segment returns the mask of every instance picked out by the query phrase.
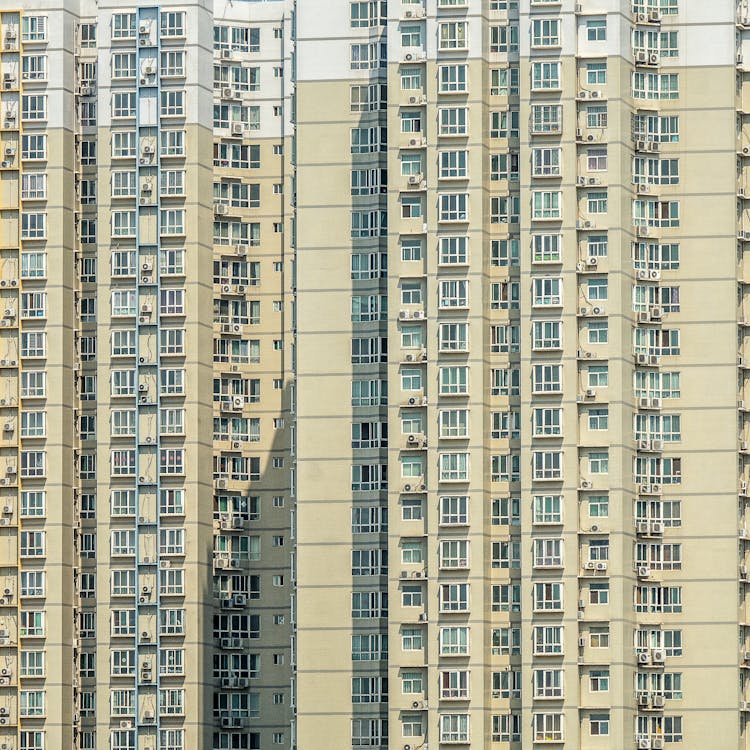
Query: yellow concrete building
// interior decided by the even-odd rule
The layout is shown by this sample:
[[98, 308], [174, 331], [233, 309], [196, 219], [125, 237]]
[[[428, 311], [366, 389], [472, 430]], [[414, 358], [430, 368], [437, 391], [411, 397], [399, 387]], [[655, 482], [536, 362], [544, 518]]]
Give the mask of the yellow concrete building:
[[0, 10], [0, 750], [188, 750], [538, 748], [674, 750], [747, 748], [750, 711], [750, 514], [747, 263], [750, 235], [750, 8], [745, 0], [169, 0], [19, 0]]
[[6, 750], [61, 748], [164, 750], [285, 747], [293, 745], [291, 401], [293, 384], [291, 204], [292, 3], [136, 3], [60, 0], [0, 8], [0, 141], [0, 283], [4, 314], [0, 323], [1, 497], [0, 580], [0, 747]]
[[297, 4], [297, 404], [297, 733], [302, 746], [422, 748], [465, 747], [686, 748], [747, 746], [746, 468], [744, 267], [746, 206], [748, 10], [743, 3], [688, 0], [396, 0], [386, 3], [329, 2]]

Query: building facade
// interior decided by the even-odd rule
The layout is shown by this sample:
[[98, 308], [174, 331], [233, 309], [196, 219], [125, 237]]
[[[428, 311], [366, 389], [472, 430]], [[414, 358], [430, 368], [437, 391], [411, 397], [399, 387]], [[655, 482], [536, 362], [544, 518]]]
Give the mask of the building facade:
[[405, 748], [561, 746], [583, 748], [745, 747], [747, 734], [745, 536], [744, 299], [746, 108], [746, 9], [733, 2], [440, 0], [361, 3], [329, 2], [324, 18], [309, 4], [297, 3], [297, 145], [298, 345], [297, 723], [301, 745]]
[[137, 750], [341, 748], [746, 748], [750, 710], [748, 365], [750, 200], [750, 8], [745, 0], [207, 0], [153, 3], [110, 0], [20, 0], [0, 14], [0, 750]]
[[292, 4], [286, 2], [158, 4], [62, 0], [2, 8], [2, 174], [2, 402], [2, 549], [0, 747], [39, 750], [48, 747], [174, 750], [193, 747], [232, 748], [289, 747], [293, 743], [291, 461], [292, 336], [291, 323], [291, 70]]

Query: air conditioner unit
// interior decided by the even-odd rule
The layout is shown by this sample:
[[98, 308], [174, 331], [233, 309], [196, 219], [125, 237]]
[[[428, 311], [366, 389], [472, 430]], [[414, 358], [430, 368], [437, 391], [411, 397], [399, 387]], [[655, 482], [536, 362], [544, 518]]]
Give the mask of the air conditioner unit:
[[641, 226], [637, 227], [636, 232], [637, 236], [643, 237], [645, 236], [649, 236], [650, 232], [649, 228], [644, 226]]
[[666, 659], [666, 652], [662, 649], [654, 649], [651, 654], [653, 663], [665, 663]]
[[[146, 721], [153, 721], [154, 719], [154, 712], [150, 710], [144, 710], [143, 715], [143, 719]], [[149, 674], [149, 678], [150, 680], [150, 676]]]
[[588, 561], [584, 563], [583, 568], [587, 570], [592, 570], [596, 569], [596, 563], [592, 561]]
[[638, 750], [651, 750], [651, 742], [650, 738], [638, 738]]
[[141, 314], [147, 315], [151, 313], [152, 311], [152, 305], [149, 303], [143, 303], [141, 306], [140, 310]]
[[657, 23], [660, 22], [660, 13], [657, 11], [649, 11], [648, 17], [648, 21]]
[[639, 364], [644, 365], [648, 363], [648, 358], [647, 354], [639, 353], [634, 356], [636, 357], [635, 358], [636, 364]]
[[648, 534], [649, 530], [649, 522], [636, 522], [636, 530], [638, 534]]
[[234, 98], [233, 93], [233, 89], [230, 87], [223, 87], [221, 90], [221, 97], [226, 99], [229, 98]]
[[233, 135], [242, 135], [244, 132], [244, 125], [241, 123], [232, 123], [231, 131]]
[[639, 706], [648, 706], [650, 702], [650, 694], [647, 692], [640, 692], [637, 697], [637, 701]]
[[647, 652], [639, 652], [637, 658], [638, 664], [650, 664], [650, 654]]
[[649, 279], [652, 280], [658, 280], [661, 278], [661, 274], [660, 270], [656, 269], [650, 269], [648, 273], [649, 275]]
[[640, 578], [649, 578], [651, 574], [650, 568], [646, 566], [638, 566], [637, 571], [637, 576]]
[[421, 175], [410, 175], [407, 181], [410, 186], [415, 186], [420, 184], [421, 180]]
[[247, 255], [247, 244], [236, 244], [234, 247], [235, 254], [239, 256], [243, 256]]
[[229, 59], [231, 56], [231, 50], [229, 49], [222, 49], [220, 55], [222, 59]]
[[149, 24], [144, 22], [139, 25], [139, 33], [142, 34], [148, 34], [149, 32]]
[[579, 308], [579, 313], [580, 315], [585, 316], [590, 314], [590, 308], [585, 306]]
[[599, 91], [592, 91], [589, 96], [593, 99], [603, 98], [603, 92]]
[[635, 54], [635, 59], [636, 63], [646, 63], [648, 59], [648, 56], [646, 52], [640, 51]]
[[651, 444], [652, 443], [648, 440], [639, 440], [638, 443], [638, 450], [650, 450]]
[[608, 563], [605, 561], [600, 561], [596, 563], [596, 570], [599, 571], [606, 571], [608, 567]]
[[584, 100], [589, 98], [589, 92], [584, 90], [578, 92], [578, 98]]
[[155, 148], [153, 145], [149, 144], [144, 144], [143, 148], [142, 150], [143, 154], [151, 155], [155, 153]]
[[593, 389], [586, 389], [585, 393], [585, 397], [591, 399], [589, 398], [594, 398], [596, 395], [596, 391]]
[[428, 618], [427, 613], [423, 613], [425, 612], [419, 614], [418, 619], [419, 622], [427, 622]]
[[653, 695], [652, 704], [654, 708], [664, 708], [665, 704], [665, 699], [664, 695], [660, 694]]
[[6, 466], [6, 474], [9, 475], [14, 475], [17, 473], [17, 469], [16, 465], [11, 465]]
[[589, 531], [592, 533], [597, 533], [600, 531], [600, 527], [596, 524], [594, 524], [590, 526]]
[[593, 487], [593, 483], [589, 480], [583, 479], [580, 483], [580, 488], [585, 490], [590, 489]]
[[221, 203], [214, 203], [214, 213], [217, 215], [226, 215], [228, 212], [228, 205]]

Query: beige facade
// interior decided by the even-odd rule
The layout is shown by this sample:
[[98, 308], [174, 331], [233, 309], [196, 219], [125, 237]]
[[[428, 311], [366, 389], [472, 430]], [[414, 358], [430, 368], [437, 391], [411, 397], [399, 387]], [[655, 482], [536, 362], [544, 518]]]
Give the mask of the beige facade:
[[748, 483], [746, 246], [750, 239], [746, 177], [750, 8], [733, 0], [394, 0], [390, 2], [201, 0], [192, 4], [29, 0], [0, 15], [0, 750], [126, 750], [374, 748], [745, 748], [750, 710], [747, 574]]
[[747, 7], [732, 2], [429, 0], [376, 5], [332, 1], [324, 19], [303, 3], [298, 7], [297, 74], [298, 369], [297, 716], [300, 742], [390, 748], [566, 746], [587, 749], [746, 746], [745, 503], [744, 265], [745, 47]]
[[1, 9], [0, 231], [2, 318], [0, 380], [3, 550], [0, 610], [0, 747], [22, 750], [107, 747], [115, 750], [289, 747], [293, 743], [291, 406], [293, 394], [291, 204], [291, 4], [81, 2], [64, 0]]

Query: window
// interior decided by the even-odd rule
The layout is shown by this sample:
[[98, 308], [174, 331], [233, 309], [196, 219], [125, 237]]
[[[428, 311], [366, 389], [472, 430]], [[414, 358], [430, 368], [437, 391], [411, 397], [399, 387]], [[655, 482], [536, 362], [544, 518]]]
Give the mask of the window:
[[589, 629], [589, 644], [591, 648], [609, 648], [609, 625], [600, 626], [602, 625], [594, 626], [593, 624]]
[[439, 108], [438, 113], [439, 121], [438, 128], [440, 136], [461, 136], [468, 135], [468, 109], [464, 108]]
[[469, 453], [441, 453], [439, 456], [439, 478], [441, 482], [465, 482], [469, 480]]
[[533, 295], [532, 293], [533, 305], [536, 307], [550, 306], [555, 307], [562, 305], [562, 279], [559, 277], [551, 277], [545, 278], [541, 277], [533, 278]]
[[460, 151], [442, 151], [438, 153], [439, 161], [439, 179], [466, 179], [468, 176], [467, 168], [468, 156], [468, 151], [462, 150]]
[[439, 350], [442, 352], [463, 352], [468, 351], [468, 323], [440, 323], [438, 332], [439, 336], [438, 340]]
[[466, 49], [468, 46], [468, 31], [466, 22], [447, 22], [438, 24], [438, 48], [441, 50], [449, 50]]
[[439, 205], [438, 220], [441, 222], [464, 222], [468, 221], [468, 194], [464, 193], [456, 194], [439, 194]]
[[589, 586], [589, 603], [593, 605], [604, 605], [609, 603], [609, 583], [591, 583]]
[[663, 100], [673, 100], [679, 98], [679, 74], [667, 74], [634, 72], [632, 75], [632, 94], [634, 99]]
[[42, 212], [35, 213], [23, 211], [21, 215], [21, 237], [25, 240], [44, 240], [47, 236], [47, 214]]
[[464, 64], [454, 64], [452, 65], [442, 65], [438, 66], [438, 94], [459, 93], [468, 93], [468, 66]]
[[184, 100], [185, 92], [177, 90], [162, 90], [160, 93], [160, 113], [162, 117], [180, 117], [185, 115]]
[[596, 148], [589, 148], [586, 153], [586, 166], [588, 171], [606, 171], [607, 167], [607, 147], [598, 147]]
[[136, 111], [136, 96], [135, 92], [114, 92], [112, 95], [112, 118], [131, 118], [135, 117]]
[[532, 90], [538, 91], [551, 90], [556, 90], [561, 87], [560, 70], [561, 63], [557, 62], [533, 62], [531, 67], [532, 79]]
[[598, 191], [596, 192], [589, 192], [586, 196], [586, 208], [589, 214], [607, 214], [608, 198], [606, 191]]
[[563, 670], [559, 669], [535, 669], [533, 672], [533, 696], [535, 699], [554, 698], [562, 698], [564, 694], [563, 691]]
[[604, 344], [608, 343], [608, 323], [605, 321], [589, 321], [586, 326], [587, 330], [587, 339], [589, 344]]
[[533, 512], [533, 523], [541, 525], [560, 524], [563, 522], [562, 501], [562, 495], [536, 495], [532, 498]]
[[181, 37], [185, 35], [185, 13], [181, 11], [179, 12], [162, 12], [160, 15], [160, 32], [162, 37]]
[[560, 191], [532, 191], [532, 219], [537, 220], [556, 220], [562, 218], [561, 195]]
[[466, 583], [452, 583], [450, 584], [441, 584], [439, 588], [439, 603], [441, 612], [469, 612], [469, 602], [470, 584]]
[[534, 148], [532, 151], [532, 176], [537, 177], [555, 177], [561, 175], [561, 148]]
[[440, 742], [469, 743], [469, 714], [442, 714], [439, 716], [440, 738]]
[[442, 627], [439, 632], [440, 656], [465, 656], [469, 654], [469, 627]]
[[532, 28], [531, 32], [532, 40], [532, 46], [537, 47], [556, 47], [560, 46], [560, 19], [532, 19]]
[[554, 350], [562, 348], [562, 321], [534, 321], [532, 329], [532, 347], [536, 350]]
[[586, 65], [586, 85], [604, 85], [607, 81], [607, 66], [606, 62], [588, 62]]
[[559, 582], [552, 582], [548, 583], [540, 582], [535, 582], [533, 588], [533, 605], [535, 611], [562, 611], [563, 584]]
[[135, 37], [136, 29], [136, 18], [135, 13], [116, 13], [112, 15], [112, 35], [113, 39], [130, 39]]
[[587, 41], [593, 42], [600, 41], [606, 41], [607, 37], [607, 24], [606, 19], [588, 19], [586, 22], [586, 29]]
[[468, 367], [462, 366], [457, 366], [453, 367], [441, 367], [439, 370], [439, 387], [440, 395], [468, 395]]
[[22, 137], [22, 147], [21, 156], [23, 160], [45, 160], [47, 151], [47, 136], [42, 134], [24, 134]]
[[531, 108], [531, 130], [532, 134], [556, 134], [561, 132], [562, 128], [562, 109], [560, 105], [547, 105], [533, 104]]
[[533, 651], [535, 655], [559, 655], [563, 653], [563, 628], [560, 626], [537, 626], [533, 628]]
[[610, 677], [609, 669], [593, 669], [589, 671], [589, 688], [591, 692], [608, 692]]
[[507, 97], [513, 95], [518, 95], [520, 87], [520, 72], [519, 68], [514, 66], [506, 68], [495, 68], [491, 69], [490, 96], [496, 96]]
[[609, 713], [592, 713], [589, 717], [589, 727], [591, 736], [604, 736], [609, 735]]
[[514, 24], [489, 27], [489, 49], [490, 53], [503, 54], [513, 53], [518, 51], [518, 26]]
[[588, 387], [595, 388], [608, 386], [608, 365], [590, 365], [588, 369]]
[[27, 42], [43, 42], [47, 41], [47, 16], [28, 15], [24, 14], [21, 18], [21, 31], [22, 41]]
[[551, 713], [533, 713], [533, 740], [536, 742], [563, 742], [563, 714]]

